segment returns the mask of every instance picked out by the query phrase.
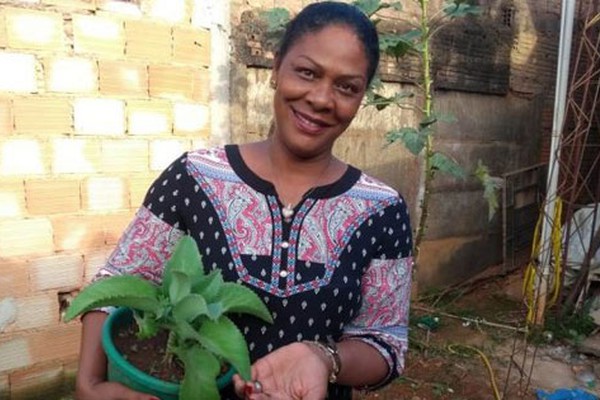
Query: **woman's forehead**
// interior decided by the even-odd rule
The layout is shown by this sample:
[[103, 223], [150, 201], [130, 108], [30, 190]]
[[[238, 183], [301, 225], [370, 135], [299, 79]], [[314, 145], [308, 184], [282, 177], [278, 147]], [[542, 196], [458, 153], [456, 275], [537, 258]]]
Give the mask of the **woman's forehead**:
[[366, 75], [367, 71], [368, 60], [364, 46], [354, 30], [350, 27], [340, 24], [336, 24], [327, 26], [315, 31], [306, 32], [300, 36], [290, 48], [284, 58], [306, 58], [318, 64], [324, 63], [324, 66], [334, 66], [339, 69], [347, 70], [349, 75]]

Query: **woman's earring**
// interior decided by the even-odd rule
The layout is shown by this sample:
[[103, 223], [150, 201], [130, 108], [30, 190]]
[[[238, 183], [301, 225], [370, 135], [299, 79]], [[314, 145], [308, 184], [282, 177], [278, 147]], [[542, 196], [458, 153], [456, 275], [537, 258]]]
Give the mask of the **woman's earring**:
[[271, 80], [270, 83], [270, 85], [271, 89], [275, 89], [277, 88], [277, 84], [275, 80]]

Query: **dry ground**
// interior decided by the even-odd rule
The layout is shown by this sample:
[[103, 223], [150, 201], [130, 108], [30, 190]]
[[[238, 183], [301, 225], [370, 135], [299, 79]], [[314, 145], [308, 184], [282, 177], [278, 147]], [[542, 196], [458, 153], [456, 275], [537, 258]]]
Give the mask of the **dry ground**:
[[[423, 301], [413, 303], [413, 307], [410, 337], [411, 343], [404, 376], [382, 390], [372, 393], [356, 393], [355, 400], [440, 400], [535, 399], [535, 388], [551, 392], [559, 388], [571, 388], [583, 385], [576, 375], [583, 370], [593, 370], [596, 365], [596, 388], [585, 388], [599, 396], [600, 360], [580, 354], [572, 347], [556, 340], [536, 345], [525, 342], [523, 333], [518, 333], [503, 326], [523, 326], [525, 309], [520, 297], [521, 280], [520, 271], [506, 276], [498, 276], [481, 280], [446, 293], [442, 296], [436, 294]], [[430, 316], [439, 316], [439, 327], [429, 332], [415, 323]], [[483, 359], [477, 353], [460, 345], [472, 346], [480, 350], [489, 362], [494, 374], [492, 379]], [[452, 316], [429, 311], [434, 301], [436, 311], [442, 310]], [[499, 397], [495, 397], [491, 379], [496, 383]], [[480, 323], [466, 321], [460, 317], [474, 319]], [[496, 323], [500, 326], [489, 326], [486, 322]]]

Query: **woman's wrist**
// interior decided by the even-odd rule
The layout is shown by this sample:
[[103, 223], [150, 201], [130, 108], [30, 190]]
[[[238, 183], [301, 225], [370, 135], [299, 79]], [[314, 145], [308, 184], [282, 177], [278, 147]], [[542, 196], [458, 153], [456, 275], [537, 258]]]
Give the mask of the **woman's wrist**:
[[326, 364], [328, 368], [328, 381], [331, 383], [336, 383], [339, 373], [341, 369], [341, 360], [334, 342], [325, 343], [317, 341], [302, 341], [315, 351]]

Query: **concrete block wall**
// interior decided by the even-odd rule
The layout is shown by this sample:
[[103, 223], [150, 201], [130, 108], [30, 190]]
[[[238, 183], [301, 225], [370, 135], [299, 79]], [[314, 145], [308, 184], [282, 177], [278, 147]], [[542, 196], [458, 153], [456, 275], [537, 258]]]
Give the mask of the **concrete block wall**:
[[79, 322], [64, 324], [60, 318], [66, 300], [92, 277], [105, 260], [143, 198], [147, 188], [160, 171], [182, 152], [210, 140], [210, 95], [211, 33], [205, 21], [206, 0], [29, 0], [25, 1], [3, 1], [0, 7], [0, 399], [30, 398], [47, 392], [74, 374], [79, 347]]

